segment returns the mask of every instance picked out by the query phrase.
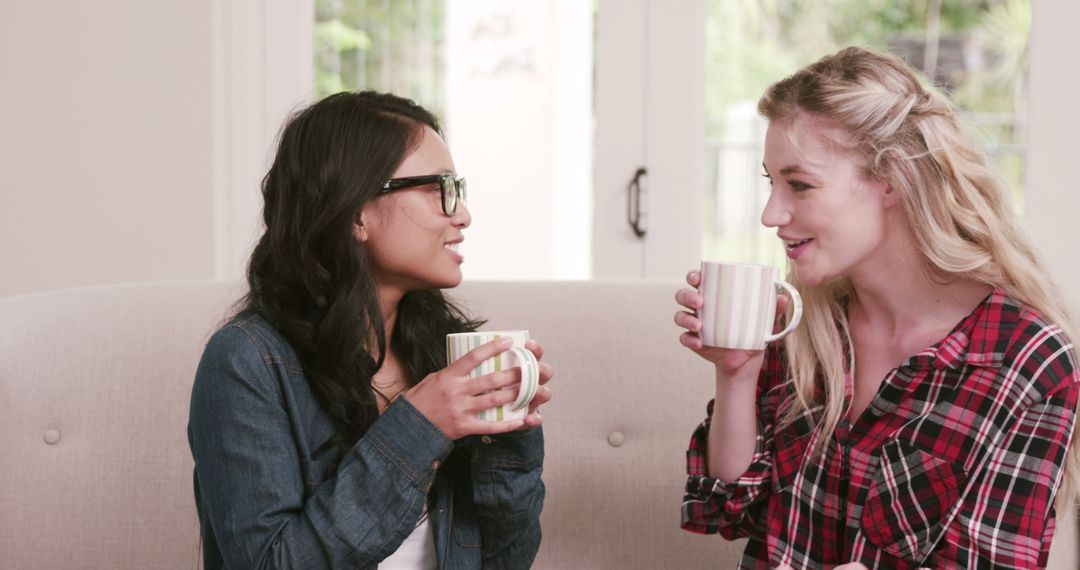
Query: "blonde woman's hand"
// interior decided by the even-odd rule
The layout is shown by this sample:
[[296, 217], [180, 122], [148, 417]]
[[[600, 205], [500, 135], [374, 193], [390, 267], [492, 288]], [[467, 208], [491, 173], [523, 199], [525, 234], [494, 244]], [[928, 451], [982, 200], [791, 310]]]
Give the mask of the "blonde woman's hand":
[[[728, 379], [751, 374], [755, 381], [763, 361], [764, 351], [758, 350], [731, 349], [705, 346], [700, 336], [702, 323], [695, 313], [704, 305], [704, 298], [697, 290], [701, 282], [700, 270], [690, 270], [685, 278], [690, 288], [683, 288], [676, 292], [675, 301], [686, 310], [676, 312], [674, 318], [675, 324], [686, 331], [680, 335], [680, 343], [716, 366], [718, 372]], [[788, 302], [786, 297], [777, 295], [777, 315], [783, 315]]]
[[[468, 435], [489, 435], [518, 430], [526, 425], [526, 420], [516, 419], [501, 421], [480, 420], [477, 416], [478, 412], [515, 401], [517, 394], [516, 385], [520, 383], [521, 369], [517, 368], [490, 373], [474, 378], [469, 377], [470, 373], [483, 362], [506, 351], [512, 344], [512, 338], [500, 338], [477, 347], [447, 367], [428, 375], [415, 386], [405, 392], [404, 397], [452, 441]], [[551, 378], [551, 369], [548, 365], [547, 379]], [[541, 366], [541, 378], [543, 383], [544, 370]]]
[[525, 418], [525, 426], [534, 427], [542, 425], [543, 418], [539, 410], [539, 406], [549, 401], [552, 396], [551, 388], [546, 385], [553, 376], [554, 372], [553, 367], [548, 364], [540, 362], [544, 353], [544, 349], [540, 343], [533, 338], [526, 342], [525, 347], [533, 353], [539, 363], [539, 386], [533, 400], [530, 402], [528, 414]]

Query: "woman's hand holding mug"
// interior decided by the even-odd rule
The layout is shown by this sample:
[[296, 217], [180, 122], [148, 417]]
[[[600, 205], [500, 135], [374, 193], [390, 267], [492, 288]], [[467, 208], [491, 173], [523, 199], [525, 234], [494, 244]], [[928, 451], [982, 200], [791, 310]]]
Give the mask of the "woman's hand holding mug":
[[[701, 270], [691, 270], [685, 279], [691, 288], [680, 289], [675, 296], [676, 301], [687, 310], [676, 312], [674, 322], [686, 331], [680, 337], [680, 343], [715, 365], [723, 378], [753, 377], [755, 381], [763, 361], [765, 344], [782, 338], [795, 329], [801, 319], [801, 298], [796, 290], [777, 278], [778, 270], [771, 266], [702, 262]], [[774, 332], [778, 315], [783, 315], [789, 303], [788, 298], [775, 294], [777, 286], [782, 287], [794, 303], [794, 312], [790, 323], [780, 331]]]
[[479, 416], [483, 411], [515, 403], [518, 399], [518, 391], [511, 388], [523, 383], [522, 369], [517, 367], [476, 375], [475, 370], [489, 360], [510, 350], [514, 339], [504, 337], [483, 344], [465, 354], [443, 369], [429, 375], [405, 393], [404, 397], [451, 440], [456, 440], [469, 435], [489, 435], [508, 432], [522, 428], [527, 423], [523, 417], [513, 417], [499, 421], [484, 420]]
[[406, 393], [407, 399], [453, 441], [468, 435], [489, 435], [542, 425], [544, 419], [537, 408], [551, 399], [551, 391], [547, 384], [555, 373], [550, 365], [539, 362], [545, 352], [540, 343], [530, 338], [527, 330], [509, 331], [483, 331], [449, 334], [446, 339], [447, 368], [430, 375]]

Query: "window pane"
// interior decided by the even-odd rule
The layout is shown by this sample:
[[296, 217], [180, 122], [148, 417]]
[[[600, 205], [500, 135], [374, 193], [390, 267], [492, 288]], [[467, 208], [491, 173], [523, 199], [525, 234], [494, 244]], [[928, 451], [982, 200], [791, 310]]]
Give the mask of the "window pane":
[[756, 113], [756, 101], [769, 84], [846, 45], [860, 45], [892, 52], [924, 70], [933, 70], [933, 82], [957, 102], [1020, 205], [1024, 178], [1024, 127], [1028, 33], [1030, 28], [1030, 0], [930, 0], [926, 2], [893, 2], [885, 0], [797, 0], [760, 2], [747, 0], [710, 0], [706, 29], [706, 166], [704, 254], [706, 258], [782, 265], [785, 257], [774, 230], [762, 227], [758, 218], [768, 196], [768, 185], [760, 175], [765, 123]]
[[443, 112], [445, 0], [316, 0], [315, 46], [316, 96], [320, 98], [344, 90], [373, 89], [407, 95], [441, 116]]
[[464, 272], [467, 278], [502, 279], [576, 279], [589, 277], [591, 258], [593, 4], [574, 0], [316, 0], [316, 84], [319, 97], [344, 90], [373, 89], [410, 97], [439, 115], [459, 173], [468, 178], [472, 225], [466, 233]]

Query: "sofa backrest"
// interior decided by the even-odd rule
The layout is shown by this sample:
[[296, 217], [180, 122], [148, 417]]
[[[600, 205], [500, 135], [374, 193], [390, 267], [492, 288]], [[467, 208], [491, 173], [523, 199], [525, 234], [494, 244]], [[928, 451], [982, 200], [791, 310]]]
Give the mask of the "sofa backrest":
[[[190, 282], [119, 286], [44, 293], [0, 300], [0, 568], [195, 569], [199, 559], [198, 525], [192, 495], [192, 462], [186, 440], [188, 402], [194, 371], [205, 342], [243, 291], [239, 285], [219, 282]], [[475, 315], [489, 318], [488, 329], [528, 328], [546, 347], [545, 361], [555, 366], [554, 400], [544, 407], [547, 448], [544, 478], [549, 492], [542, 517], [544, 537], [536, 568], [734, 568], [742, 545], [679, 530], [685, 451], [691, 432], [703, 416], [712, 387], [710, 367], [680, 346], [672, 319], [676, 282], [469, 282], [451, 293]], [[1063, 517], [1051, 567], [1076, 568], [1076, 530], [1071, 517]]]
[[156, 568], [195, 569], [199, 558], [198, 524], [192, 496], [192, 461], [186, 440], [187, 406], [196, 365], [209, 334], [223, 315], [235, 288], [222, 283], [196, 282], [93, 288], [28, 295], [0, 301], [0, 479], [0, 566], [7, 568]]

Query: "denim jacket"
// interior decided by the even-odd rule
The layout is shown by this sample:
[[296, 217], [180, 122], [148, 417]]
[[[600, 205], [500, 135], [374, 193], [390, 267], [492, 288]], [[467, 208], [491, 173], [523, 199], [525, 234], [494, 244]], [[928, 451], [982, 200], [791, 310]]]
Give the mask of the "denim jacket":
[[337, 450], [319, 450], [334, 435], [334, 425], [315, 400], [293, 349], [263, 318], [242, 314], [218, 331], [209, 341], [196, 372], [187, 434], [194, 459], [195, 499], [201, 525], [204, 563], [207, 570], [260, 568], [347, 569], [373, 568], [396, 549], [415, 528], [432, 488], [434, 499], [429, 511], [439, 569], [529, 568], [542, 538], [539, 521], [545, 493], [541, 475], [544, 452], [541, 428], [488, 437], [471, 436], [452, 442], [404, 398], [397, 398], [343, 458], [335, 473], [329, 471]]

